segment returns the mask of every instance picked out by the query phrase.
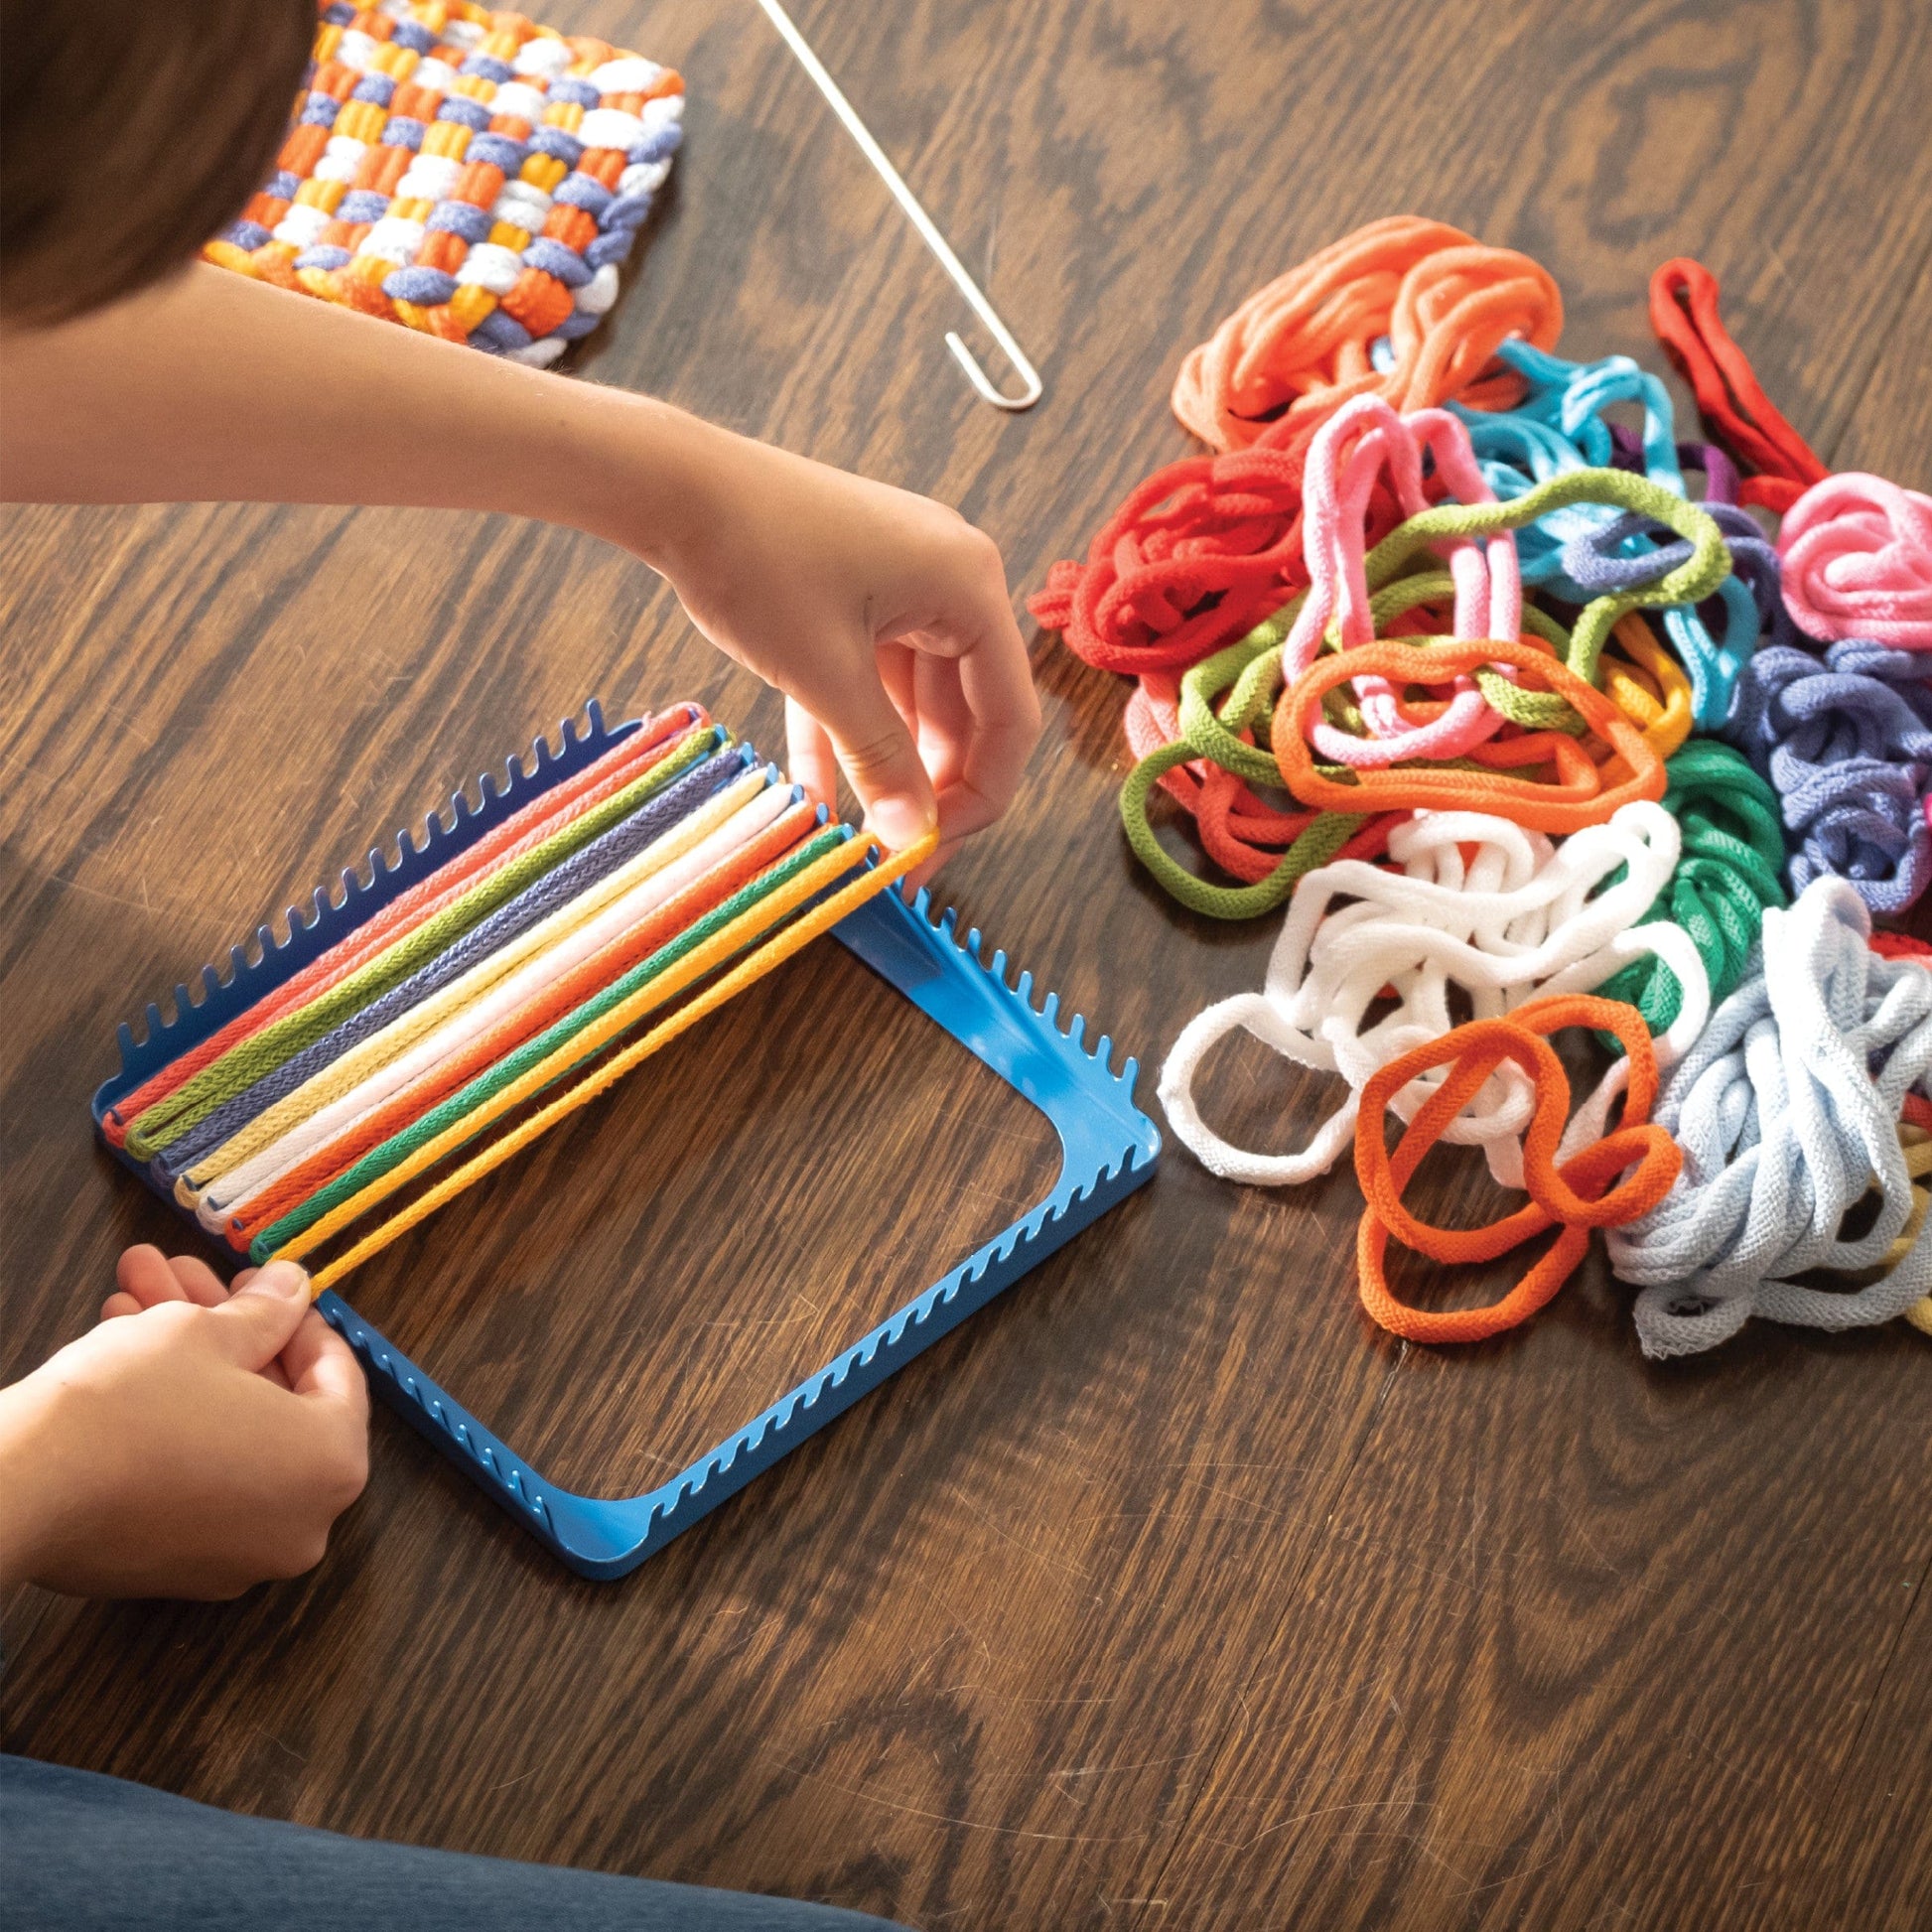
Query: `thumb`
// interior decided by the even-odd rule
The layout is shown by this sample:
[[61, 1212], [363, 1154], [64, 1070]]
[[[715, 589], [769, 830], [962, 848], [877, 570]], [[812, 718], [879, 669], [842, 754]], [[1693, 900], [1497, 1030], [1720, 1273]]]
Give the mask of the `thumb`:
[[283, 1351], [309, 1311], [311, 1298], [308, 1273], [292, 1261], [275, 1261], [255, 1272], [227, 1301], [209, 1312], [215, 1328], [236, 1365], [255, 1371], [263, 1368]]
[[867, 827], [892, 851], [901, 850], [917, 841], [937, 824], [937, 805], [932, 785], [907, 727], [876, 677], [865, 687], [842, 694], [836, 715], [822, 718], [840, 766], [863, 807]]

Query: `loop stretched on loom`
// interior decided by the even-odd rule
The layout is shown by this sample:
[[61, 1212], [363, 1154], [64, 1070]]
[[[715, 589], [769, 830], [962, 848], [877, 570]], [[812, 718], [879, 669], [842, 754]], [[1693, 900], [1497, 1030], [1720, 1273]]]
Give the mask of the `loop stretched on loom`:
[[1785, 604], [1798, 627], [1813, 637], [1834, 641], [1858, 638], [1905, 649], [1932, 649], [1932, 498], [1863, 473], [1841, 473], [1815, 483], [1788, 509], [1778, 537]]
[[[1932, 1285], [1932, 1244], [1922, 1230], [1907, 1254], [1878, 1281], [1838, 1293], [1799, 1280], [1814, 1269], [1848, 1274], [1882, 1263], [1910, 1217], [1913, 1192], [1896, 1129], [1907, 1097], [1932, 1067], [1932, 974], [1910, 960], [1887, 960], [1869, 946], [1869, 913], [1850, 885], [1830, 878], [1813, 882], [1788, 911], [1768, 908], [1753, 972], [1722, 1005], [1667, 1084], [1656, 1117], [1685, 1148], [1685, 1171], [1657, 1209], [1608, 1236], [1614, 1272], [1642, 1288], [1634, 1310], [1641, 1345], [1653, 1357], [1706, 1350], [1737, 1332], [1753, 1314], [1784, 1322], [1837, 1329], [1890, 1320], [1918, 1302]], [[1846, 1237], [1844, 1219], [1875, 1183], [1883, 1199], [1864, 1233]]]
[[[1404, 412], [1458, 398], [1483, 406], [1507, 407], [1521, 390], [1515, 373], [1491, 367], [1498, 345], [1515, 334], [1544, 348], [1554, 348], [1564, 323], [1561, 293], [1546, 270], [1517, 251], [1486, 246], [1446, 223], [1399, 215], [1374, 222], [1322, 249], [1252, 295], [1182, 360], [1172, 404], [1182, 425], [1215, 449], [1235, 449], [1266, 438], [1273, 447], [1300, 450], [1331, 412], [1358, 394], [1374, 393]], [[1393, 368], [1382, 374], [1371, 365], [1372, 345], [1385, 335], [1393, 343]]]
[[[1520, 1323], [1555, 1297], [1586, 1252], [1592, 1227], [1611, 1228], [1643, 1215], [1667, 1194], [1684, 1157], [1669, 1135], [1646, 1118], [1657, 1088], [1650, 1036], [1634, 1010], [1615, 1002], [1574, 994], [1530, 1002], [1505, 1019], [1476, 1020], [1416, 1047], [1376, 1071], [1364, 1086], [1361, 1103], [1377, 1130], [1356, 1135], [1356, 1169], [1366, 1203], [1358, 1234], [1359, 1291], [1365, 1310], [1386, 1329], [1413, 1341], [1435, 1344], [1481, 1340]], [[1486, 1227], [1449, 1231], [1419, 1221], [1402, 1205], [1402, 1190], [1468, 1099], [1506, 1063], [1513, 1063], [1535, 1087], [1534, 1109], [1521, 1150], [1522, 1182], [1531, 1202]], [[1433, 1259], [1450, 1263], [1490, 1261], [1552, 1226], [1563, 1230], [1548, 1250], [1501, 1300], [1484, 1308], [1439, 1311], [1418, 1310], [1397, 1300], [1386, 1281], [1385, 1256], [1390, 1235]], [[1572, 1026], [1614, 1032], [1624, 1043], [1629, 1076], [1621, 1126], [1581, 1146], [1566, 1125], [1571, 1088], [1546, 1035]], [[1440, 1067], [1446, 1072], [1389, 1154], [1380, 1127], [1381, 1116], [1395, 1095], [1417, 1078]]]
[[1778, 511], [1786, 510], [1802, 490], [1827, 476], [1827, 468], [1763, 392], [1749, 361], [1725, 330], [1719, 312], [1720, 285], [1716, 276], [1696, 260], [1682, 256], [1663, 263], [1650, 278], [1649, 309], [1653, 331], [1692, 387], [1707, 428], [1752, 475], [1740, 485], [1737, 501]]
[[1932, 657], [1856, 640], [1831, 645], [1823, 663], [1808, 650], [1780, 643], [1759, 653], [1745, 672], [1728, 734], [1773, 786], [1792, 840], [1788, 861], [1789, 882], [1800, 892], [1817, 877], [1837, 876], [1850, 882], [1874, 913], [1902, 912], [1932, 882], [1932, 842], [1924, 807], [1932, 766]]
[[[1207, 1008], [1183, 1028], [1163, 1068], [1158, 1094], [1177, 1135], [1217, 1175], [1255, 1185], [1299, 1184], [1328, 1171], [1355, 1131], [1357, 1097], [1370, 1075], [1392, 1058], [1451, 1029], [1451, 987], [1463, 992], [1477, 1018], [1495, 1018], [1535, 996], [1591, 991], [1636, 960], [1660, 959], [1688, 991], [1658, 1051], [1668, 1065], [1689, 1048], [1709, 1014], [1709, 1000], [1699, 952], [1679, 925], [1650, 915], [1680, 863], [1678, 824], [1659, 805], [1639, 801], [1559, 846], [1504, 819], [1459, 811], [1422, 814], [1392, 831], [1388, 846], [1401, 874], [1347, 859], [1309, 873], [1297, 891], [1259, 993], [1238, 995]], [[1234, 1147], [1203, 1122], [1192, 1090], [1205, 1052], [1239, 1026], [1294, 1063], [1342, 1076], [1350, 1092], [1300, 1154], [1268, 1155]], [[1483, 1146], [1499, 1180], [1520, 1184], [1515, 1137], [1530, 1117], [1528, 1088], [1505, 1068], [1442, 1129], [1452, 1143]], [[1580, 1114], [1581, 1131], [1598, 1129], [1628, 1073], [1619, 1062]], [[1421, 1084], [1393, 1094], [1397, 1112], [1410, 1119], [1427, 1095]], [[1392, 990], [1395, 1005], [1369, 1021], [1370, 1010]]]

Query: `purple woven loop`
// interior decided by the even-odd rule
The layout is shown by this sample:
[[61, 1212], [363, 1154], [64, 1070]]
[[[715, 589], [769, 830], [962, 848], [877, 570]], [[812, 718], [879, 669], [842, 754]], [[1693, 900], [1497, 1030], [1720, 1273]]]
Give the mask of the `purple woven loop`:
[[357, 224], [379, 220], [388, 212], [390, 198], [375, 190], [351, 190], [345, 195], [336, 212], [336, 219], [350, 224]]
[[286, 170], [278, 170], [268, 183], [263, 192], [272, 198], [292, 202], [300, 187], [300, 178]]
[[409, 265], [394, 270], [381, 281], [382, 292], [391, 299], [427, 307], [449, 302], [456, 293], [459, 285], [455, 276], [445, 271], [422, 265]]
[[550, 274], [566, 286], [573, 289], [584, 286], [592, 279], [592, 271], [575, 251], [551, 237], [537, 235], [522, 252], [521, 259], [529, 266]]
[[592, 333], [600, 324], [602, 316], [575, 309], [551, 332], [557, 339], [566, 342], [574, 342]]
[[500, 307], [494, 310], [472, 330], [469, 340], [474, 344], [499, 352], [528, 346], [533, 340], [531, 333]]
[[502, 134], [485, 131], [474, 136], [465, 153], [465, 160], [479, 162], [498, 167], [507, 178], [515, 177], [529, 156], [531, 145]]
[[599, 235], [584, 251], [585, 262], [592, 271], [611, 264], [620, 264], [624, 260], [632, 244], [634, 229], [620, 228]]
[[626, 160], [632, 164], [648, 164], [667, 159], [676, 153], [681, 145], [683, 134], [681, 122], [668, 121], [652, 129], [626, 151]]
[[272, 238], [271, 231], [260, 223], [248, 220], [235, 220], [224, 230], [220, 238], [242, 249], [251, 251], [267, 244]]
[[553, 195], [554, 202], [579, 208], [595, 217], [599, 215], [613, 199], [612, 191], [594, 178], [574, 172], [561, 183]]
[[444, 96], [438, 108], [437, 119], [457, 124], [478, 132], [485, 130], [491, 116], [487, 108], [467, 96], [451, 94]]
[[417, 117], [391, 116], [385, 125], [380, 145], [403, 147], [413, 153], [419, 151], [426, 132], [426, 124]]
[[423, 56], [429, 55], [436, 43], [435, 37], [426, 27], [415, 21], [397, 21], [391, 35], [392, 43]]
[[332, 127], [340, 111], [340, 104], [332, 95], [312, 91], [299, 117], [298, 124], [318, 126], [326, 128]]
[[1915, 655], [1853, 639], [1832, 647], [1822, 660], [1811, 650], [1780, 642], [1761, 650], [1745, 665], [1727, 733], [1778, 793], [1783, 821], [1795, 839], [1787, 870], [1794, 892], [1827, 873], [1849, 881], [1874, 912], [1892, 913], [1906, 908], [1932, 880], [1932, 837], [1925, 818], [1925, 798], [1932, 762], [1932, 666], [1915, 663]]
[[568, 167], [575, 168], [585, 151], [583, 142], [562, 128], [543, 126], [534, 129], [528, 144], [533, 151], [562, 162]]
[[354, 10], [343, 0], [332, 0], [332, 4], [323, 10], [320, 16], [322, 22], [327, 25], [345, 26], [354, 18]]
[[320, 244], [297, 253], [292, 265], [299, 270], [309, 269], [331, 271], [345, 267], [352, 258], [349, 250], [339, 246]]
[[467, 202], [448, 201], [437, 204], [426, 220], [426, 232], [452, 232], [473, 245], [486, 240], [493, 223], [493, 217], [489, 210]]
[[459, 70], [464, 76], [482, 78], [500, 86], [514, 78], [514, 69], [509, 64], [493, 56], [478, 53], [465, 60]]
[[599, 89], [585, 80], [570, 76], [560, 76], [550, 81], [546, 90], [548, 100], [574, 103], [590, 109], [602, 104], [602, 95]]
[[394, 78], [383, 73], [367, 72], [352, 90], [351, 99], [386, 107], [394, 93], [396, 85]]

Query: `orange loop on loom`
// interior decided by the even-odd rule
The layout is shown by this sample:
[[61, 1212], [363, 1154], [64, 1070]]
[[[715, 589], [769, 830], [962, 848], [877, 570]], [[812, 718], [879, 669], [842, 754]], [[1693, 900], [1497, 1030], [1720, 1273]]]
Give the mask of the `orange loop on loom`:
[[[1609, 698], [1576, 674], [1535, 640], [1476, 639], [1422, 647], [1383, 641], [1319, 657], [1280, 699], [1273, 722], [1272, 747], [1287, 789], [1305, 805], [1352, 813], [1407, 809], [1465, 809], [1497, 813], [1531, 830], [1563, 834], [1605, 821], [1622, 805], [1635, 799], [1661, 800], [1666, 784], [1663, 762], [1641, 729]], [[1555, 783], [1505, 776], [1500, 771], [1418, 764], [1358, 769], [1345, 779], [1328, 776], [1317, 768], [1306, 733], [1327, 692], [1361, 675], [1383, 676], [1399, 686], [1440, 684], [1484, 666], [1511, 666], [1520, 685], [1548, 690], [1564, 698], [1622, 760], [1627, 775], [1610, 784], [1581, 742], [1561, 732], [1532, 732], [1489, 740], [1471, 755], [1483, 766], [1506, 768], [1550, 764], [1556, 769]]]
[[[1633, 1221], [1663, 1200], [1682, 1170], [1682, 1151], [1667, 1132], [1646, 1118], [1656, 1096], [1657, 1072], [1650, 1035], [1634, 1007], [1592, 996], [1571, 995], [1531, 1001], [1506, 1018], [1470, 1022], [1386, 1063], [1362, 1087], [1355, 1166], [1367, 1204], [1358, 1231], [1359, 1292], [1364, 1308], [1381, 1326], [1405, 1338], [1431, 1344], [1481, 1340], [1520, 1323], [1555, 1297], [1587, 1250], [1590, 1229]], [[1443, 1229], [1416, 1219], [1401, 1202], [1401, 1191], [1452, 1121], [1506, 1059], [1520, 1067], [1536, 1088], [1533, 1116], [1523, 1144], [1523, 1171], [1530, 1203], [1490, 1225], [1465, 1230]], [[1391, 1234], [1419, 1253], [1445, 1263], [1492, 1261], [1527, 1239], [1560, 1224], [1563, 1233], [1506, 1296], [1494, 1304], [1471, 1310], [1425, 1311], [1398, 1301], [1387, 1285], [1385, 1259]], [[1569, 1027], [1608, 1030], [1628, 1053], [1629, 1073], [1621, 1126], [1559, 1162], [1558, 1155], [1570, 1111], [1570, 1083], [1546, 1035]], [[1390, 1155], [1379, 1121], [1399, 1092], [1418, 1077], [1445, 1066], [1449, 1073], [1417, 1112]]]
[[1719, 279], [1694, 258], [1680, 257], [1663, 263], [1650, 278], [1649, 305], [1653, 331], [1692, 387], [1707, 430], [1751, 474], [1740, 486], [1738, 500], [1783, 514], [1807, 487], [1829, 475], [1827, 467], [1761, 389], [1748, 357], [1729, 336], [1719, 314]]
[[[1456, 399], [1478, 408], [1507, 409], [1524, 393], [1520, 376], [1494, 366], [1495, 350], [1512, 334], [1544, 349], [1555, 348], [1563, 324], [1562, 294], [1548, 271], [1519, 251], [1488, 246], [1449, 224], [1410, 215], [1375, 221], [1323, 249], [1254, 293], [1184, 359], [1173, 392], [1173, 408], [1184, 427], [1218, 450], [1241, 448], [1264, 439], [1272, 447], [1301, 452], [1325, 420], [1355, 395], [1377, 393], [1403, 413]], [[1370, 348], [1384, 335], [1391, 340], [1395, 365], [1385, 374], [1372, 367]]]

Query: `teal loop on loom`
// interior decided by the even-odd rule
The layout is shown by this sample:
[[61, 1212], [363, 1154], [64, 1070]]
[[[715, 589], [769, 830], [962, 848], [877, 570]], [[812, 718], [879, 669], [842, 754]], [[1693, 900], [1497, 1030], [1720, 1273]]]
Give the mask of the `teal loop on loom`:
[[[1573, 362], [1518, 339], [1500, 345], [1496, 357], [1523, 376], [1527, 392], [1514, 410], [1494, 413], [1451, 402], [1449, 407], [1467, 427], [1483, 478], [1504, 502], [1573, 470], [1612, 467], [1614, 452], [1605, 410], [1622, 402], [1641, 407], [1644, 475], [1681, 497], [1688, 495], [1677, 452], [1673, 405], [1663, 382], [1626, 355], [1611, 355], [1592, 362]], [[1663, 612], [1664, 628], [1691, 679], [1693, 720], [1702, 731], [1720, 729], [1727, 719], [1737, 678], [1761, 634], [1757, 610], [1746, 585], [1730, 577], [1718, 590], [1724, 609], [1723, 637], [1715, 638], [1694, 605], [1680, 605]], [[1576, 582], [1564, 569], [1563, 550], [1576, 538], [1601, 530], [1617, 519], [1618, 510], [1598, 503], [1578, 503], [1554, 510], [1517, 535], [1522, 580], [1567, 601], [1586, 605], [1596, 592]], [[1637, 558], [1658, 547], [1651, 537], [1637, 533], [1617, 546], [1617, 555]], [[1370, 351], [1377, 368], [1393, 367], [1393, 346], [1385, 337]]]

